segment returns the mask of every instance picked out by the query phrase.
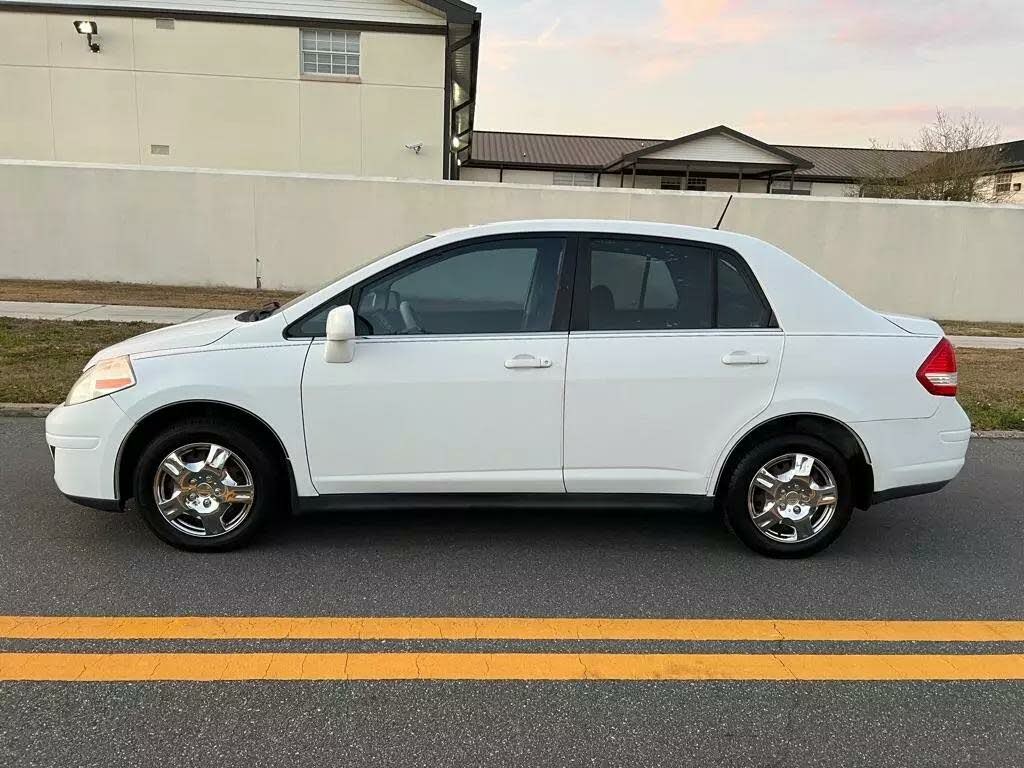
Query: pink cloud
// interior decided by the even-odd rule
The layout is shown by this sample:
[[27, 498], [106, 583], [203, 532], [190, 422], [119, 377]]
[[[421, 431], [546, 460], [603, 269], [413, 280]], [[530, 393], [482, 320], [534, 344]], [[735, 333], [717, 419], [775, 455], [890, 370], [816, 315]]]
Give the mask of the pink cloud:
[[832, 19], [836, 28], [832, 39], [844, 44], [891, 52], [992, 43], [997, 41], [1016, 40], [1024, 31], [1024, 15], [1011, 13], [987, 0], [948, 0], [942, 3], [918, 1], [902, 3], [869, 4], [855, 0], [831, 0], [821, 7], [821, 11]]
[[[751, 113], [743, 122], [739, 130], [748, 130], [755, 135], [766, 133], [768, 139], [787, 140], [786, 134], [804, 133], [810, 125], [829, 134], [842, 133], [856, 138], [853, 143], [866, 146], [871, 138], [880, 140], [883, 144], [898, 143], [900, 139], [913, 139], [918, 133], [920, 128], [933, 122], [936, 115], [936, 104], [908, 103], [866, 108], [789, 108], [772, 111], [759, 110]], [[942, 109], [953, 117], [970, 112], [978, 115], [981, 119], [998, 128], [1000, 140], [1014, 140], [1024, 129], [1024, 107], [996, 105], [969, 107], [954, 105]]]
[[622, 58], [627, 69], [642, 80], [656, 80], [685, 70], [698, 57], [710, 51], [755, 43], [781, 32], [780, 15], [751, 10], [752, 0], [661, 0], [656, 18], [632, 28], [618, 28], [612, 33], [573, 35], [562, 27], [560, 16], [538, 35], [527, 38], [498, 38], [487, 41], [487, 55], [490, 65], [501, 71], [511, 69], [521, 57], [538, 51], [568, 50], [584, 53], [599, 53], [606, 57]]
[[782, 26], [781, 15], [748, 10], [748, 3], [731, 0], [662, 0], [661, 17], [658, 24], [662, 37], [673, 42], [706, 45], [722, 45], [754, 43], [773, 36]]

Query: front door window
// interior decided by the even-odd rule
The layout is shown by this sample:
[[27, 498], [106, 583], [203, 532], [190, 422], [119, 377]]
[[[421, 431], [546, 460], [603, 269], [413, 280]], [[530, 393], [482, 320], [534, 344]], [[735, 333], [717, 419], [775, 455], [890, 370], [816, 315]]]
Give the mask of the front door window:
[[365, 285], [360, 292], [356, 313], [360, 323], [360, 334], [368, 336], [415, 334], [447, 335], [466, 334], [501, 334], [550, 331], [552, 327], [558, 290], [559, 275], [566, 248], [566, 240], [560, 236], [493, 241], [462, 247], [390, 273]]

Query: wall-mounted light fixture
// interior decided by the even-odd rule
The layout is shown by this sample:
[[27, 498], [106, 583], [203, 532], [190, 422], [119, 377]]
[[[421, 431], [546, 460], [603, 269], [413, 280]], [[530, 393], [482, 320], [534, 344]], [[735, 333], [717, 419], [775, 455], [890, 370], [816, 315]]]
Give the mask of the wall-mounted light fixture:
[[93, 36], [98, 34], [98, 25], [95, 21], [77, 20], [73, 22], [76, 30], [79, 34], [83, 34], [87, 36], [87, 45], [92, 52], [97, 53], [100, 51], [100, 44], [93, 42]]

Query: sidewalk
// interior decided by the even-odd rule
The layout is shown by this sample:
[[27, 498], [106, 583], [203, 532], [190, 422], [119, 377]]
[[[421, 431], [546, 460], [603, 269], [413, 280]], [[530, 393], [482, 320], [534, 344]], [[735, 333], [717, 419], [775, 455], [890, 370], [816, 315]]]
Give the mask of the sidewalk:
[[216, 310], [188, 308], [90, 304], [0, 301], [0, 316], [29, 319], [64, 320], [90, 320], [124, 322], [144, 322], [156, 324], [174, 324], [196, 319], [238, 314], [241, 310]]
[[[156, 324], [173, 324], [197, 319], [238, 314], [241, 310], [211, 310], [207, 309], [118, 305], [0, 301], [0, 317], [59, 320], [93, 320], [123, 322], [144, 322]], [[950, 341], [957, 347], [987, 349], [1024, 349], [1024, 337], [1001, 337], [949, 336]]]

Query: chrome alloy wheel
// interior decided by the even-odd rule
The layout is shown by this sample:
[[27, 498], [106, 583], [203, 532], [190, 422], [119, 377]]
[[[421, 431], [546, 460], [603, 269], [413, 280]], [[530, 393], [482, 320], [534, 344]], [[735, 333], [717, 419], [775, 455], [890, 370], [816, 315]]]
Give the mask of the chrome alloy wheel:
[[209, 538], [223, 535], [237, 528], [248, 516], [253, 504], [255, 490], [251, 472], [239, 456], [223, 446], [210, 443], [192, 443], [172, 451], [161, 462], [156, 472], [153, 485], [154, 498], [159, 512], [170, 525], [186, 535], [202, 538]]
[[837, 486], [832, 472], [823, 461], [807, 454], [791, 453], [780, 456], [765, 464], [755, 475], [749, 486], [747, 506], [751, 520], [761, 533], [771, 540], [782, 543], [804, 542], [818, 535], [828, 524], [835, 513], [839, 499]]

